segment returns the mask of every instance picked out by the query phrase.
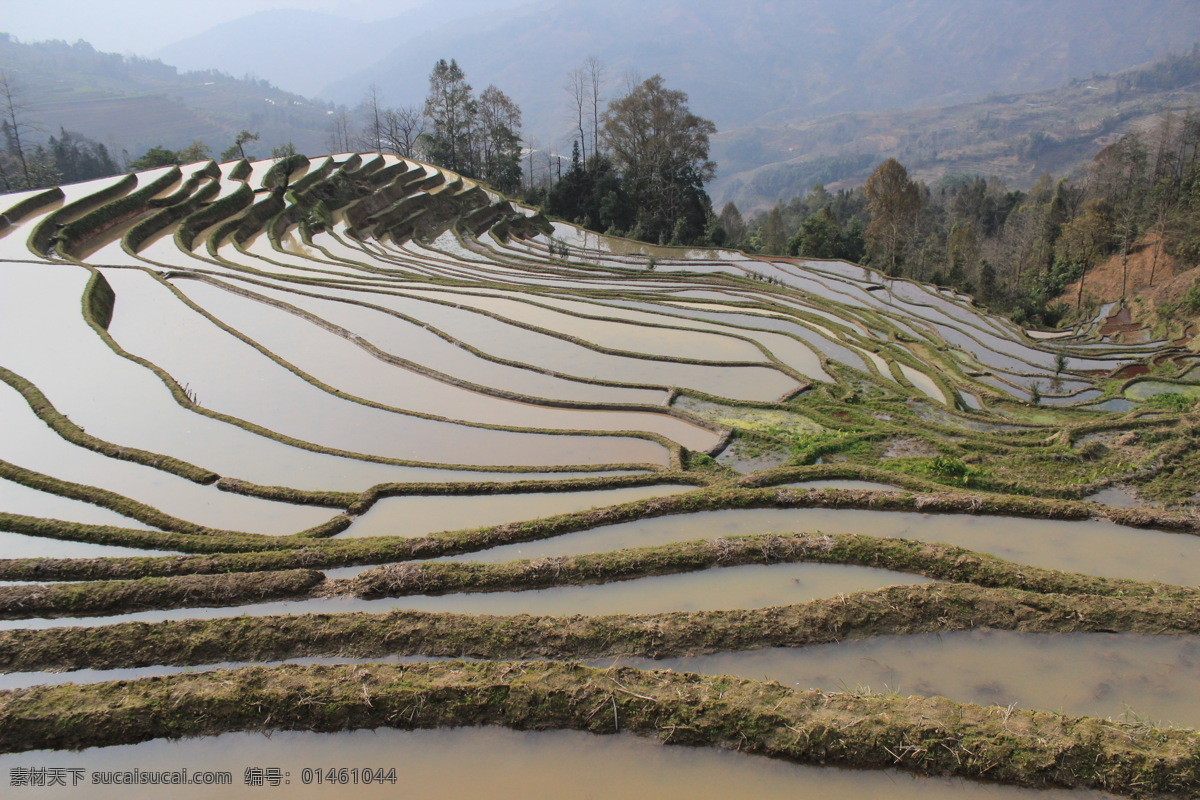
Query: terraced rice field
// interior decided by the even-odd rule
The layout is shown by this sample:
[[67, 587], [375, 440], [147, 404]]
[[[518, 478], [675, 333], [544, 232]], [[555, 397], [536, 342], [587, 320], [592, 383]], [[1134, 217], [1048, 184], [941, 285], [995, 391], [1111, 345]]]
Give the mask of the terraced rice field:
[[[650, 247], [551, 221], [463, 177], [389, 155], [343, 154], [315, 159], [194, 164], [0, 199], [0, 768], [10, 777], [29, 769], [228, 771], [227, 796], [261, 797], [290, 780], [289, 796], [327, 796], [349, 782], [364, 796], [447, 796], [1034, 797], [1195, 796], [1200, 789], [1200, 634], [1197, 410], [1199, 359], [1181, 343], [1101, 335], [1106, 315], [1063, 333], [1025, 331], [956, 294], [845, 263], [759, 258], [737, 252]], [[89, 787], [87, 797], [159, 797], [161, 787]], [[205, 797], [212, 787], [186, 786], [171, 796]], [[61, 786], [38, 796], [80, 796]]]

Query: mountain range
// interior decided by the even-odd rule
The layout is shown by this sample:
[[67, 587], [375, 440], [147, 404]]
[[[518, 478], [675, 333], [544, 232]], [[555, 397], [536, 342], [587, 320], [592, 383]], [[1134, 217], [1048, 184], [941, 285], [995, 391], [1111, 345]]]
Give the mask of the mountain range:
[[289, 9], [258, 12], [156, 47], [147, 53], [172, 65], [96, 52], [86, 44], [0, 42], [0, 68], [20, 76], [33, 112], [51, 134], [62, 125], [137, 153], [157, 144], [179, 148], [199, 138], [220, 152], [243, 127], [261, 133], [261, 151], [288, 141], [310, 154], [326, 151], [331, 115], [339, 104], [354, 107], [373, 84], [384, 105], [420, 105], [427, 91], [429, 70], [438, 58], [456, 58], [477, 90], [494, 83], [522, 106], [526, 138], [569, 153], [571, 128], [567, 73], [592, 54], [605, 64], [604, 99], [612, 98], [634, 79], [660, 73], [668, 86], [688, 92], [692, 112], [715, 121], [720, 131], [712, 142], [719, 176], [710, 189], [717, 203], [733, 198], [749, 210], [807, 190], [812, 182], [860, 182], [879, 159], [895, 155], [925, 176], [972, 169], [1022, 182], [1041, 169], [1059, 169], [1154, 111], [1195, 101], [1184, 86], [1140, 88], [1117, 97], [1114, 74], [1188, 49], [1200, 39], [1200, 16], [1191, 0], [773, 0], [744, 5], [708, 0], [537, 0], [446, 0], [368, 22], [346, 15]]
[[371, 83], [378, 85], [382, 101], [392, 105], [421, 103], [427, 91], [427, 77], [437, 58], [455, 58], [478, 90], [492, 82], [514, 98], [525, 112], [526, 128], [544, 141], [569, 134], [567, 73], [592, 54], [607, 65], [607, 96], [616, 94], [630, 71], [645, 77], [661, 72], [668, 86], [689, 92], [692, 109], [724, 129], [785, 124], [841, 112], [872, 111], [969, 102], [993, 92], [1005, 94], [1053, 88], [1072, 79], [1119, 71], [1185, 50], [1200, 39], [1200, 15], [1190, 0], [830, 0], [764, 0], [751, 4], [709, 0], [544, 0], [533, 3], [450, 0], [371, 23], [285, 10], [262, 12], [165, 46], [153, 54], [185, 68], [219, 67], [234, 74], [251, 73], [295, 92], [350, 106], [360, 101]]

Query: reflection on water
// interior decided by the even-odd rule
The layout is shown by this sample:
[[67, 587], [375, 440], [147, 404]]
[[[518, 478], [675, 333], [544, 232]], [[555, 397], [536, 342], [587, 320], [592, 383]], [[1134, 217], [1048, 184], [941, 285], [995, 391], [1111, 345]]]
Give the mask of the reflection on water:
[[[358, 461], [299, 449], [186, 410], [177, 404], [159, 378], [150, 371], [113, 353], [85, 323], [80, 313], [80, 298], [89, 275], [85, 270], [64, 264], [4, 264], [0, 272], [0, 345], [4, 345], [4, 365], [36, 385], [63, 414], [95, 436], [119, 444], [169, 454], [225, 475], [264, 484], [310, 489], [361, 490], [381, 482], [433, 480], [512, 480], [500, 474], [403, 467]], [[116, 314], [119, 319], [122, 300], [118, 299]]]
[[0, 511], [27, 516], [54, 519], [71, 522], [151, 530], [151, 526], [108, 509], [82, 501], [44, 492], [4, 479], [0, 478]]
[[[624, 383], [689, 387], [719, 396], [737, 399], [770, 401], [798, 388], [797, 382], [771, 367], [723, 367], [667, 362], [601, 353], [568, 341], [521, 328], [468, 310], [439, 305], [413, 298], [388, 295], [370, 295], [370, 302], [426, 322], [473, 347], [498, 358], [551, 370], [570, 376]], [[329, 286], [322, 291], [329, 296], [361, 299], [362, 294]]]
[[24, 399], [7, 385], [0, 384], [0, 417], [9, 425], [0, 444], [0, 457], [29, 469], [65, 480], [108, 490], [147, 504], [173, 516], [213, 528], [271, 534], [292, 534], [327, 521], [336, 512], [325, 508], [299, 506], [222, 492], [214, 485], [202, 486], [179, 476], [137, 463], [115, 459], [73, 444], [62, 438], [35, 416]]
[[[219, 328], [194, 311], [182, 307], [166, 287], [154, 283], [143, 273], [111, 274], [119, 305], [109, 330], [120, 344], [164, 369], [179, 382], [189, 384], [203, 406], [244, 419], [297, 439], [348, 451], [408, 460], [473, 465], [556, 465], [624, 463], [666, 463], [666, 450], [656, 443], [621, 437], [558, 436], [483, 429], [398, 414], [352, 402], [317, 388]], [[320, 345], [348, 344], [337, 337], [323, 337]]]
[[[422, 364], [473, 383], [539, 397], [597, 402], [662, 404], [665, 394], [660, 390], [648, 390], [574, 382], [535, 371], [490, 361], [444, 339], [421, 325], [406, 321], [378, 310], [330, 300], [311, 298], [292, 293], [255, 287], [255, 292], [287, 302], [364, 337], [385, 352]], [[362, 302], [374, 302], [374, 295], [362, 294]]]
[[[38, 751], [0, 757], [0, 769], [6, 775], [16, 767], [80, 768], [89, 782], [93, 771], [154, 770], [224, 771], [231, 773], [231, 785], [218, 787], [171, 786], [169, 797], [185, 800], [220, 796], [224, 800], [254, 800], [353, 797], [357, 800], [392, 798], [485, 798], [492, 800], [528, 800], [540, 798], [686, 798], [690, 800], [876, 800], [1102, 800], [1111, 796], [1102, 793], [1020, 789], [886, 771], [803, 766], [711, 748], [671, 747], [650, 739], [628, 735], [600, 736], [571, 731], [520, 732], [488, 727], [406, 732], [384, 729], [325, 734], [303, 732], [239, 733], [179, 741], [159, 739], [136, 745], [88, 749], [80, 752]], [[162, 786], [83, 786], [76, 788], [38, 788], [29, 794], [47, 800], [160, 800], [164, 795]], [[341, 786], [321, 784], [303, 770], [331, 769], [396, 771], [397, 783]], [[276, 768], [289, 774], [287, 786], [246, 786], [246, 768]]]
[[[209, 285], [189, 283], [183, 287], [187, 294], [224, 322], [259, 343], [268, 350], [325, 383], [353, 395], [409, 411], [486, 424], [530, 428], [580, 430], [640, 430], [658, 432], [690, 448], [705, 450], [715, 445], [719, 438], [715, 433], [664, 415], [633, 412], [556, 408], [511, 401], [453, 385], [382, 361], [355, 343], [295, 315]], [[637, 461], [637, 458], [618, 458], [613, 461]], [[351, 311], [370, 312], [351, 306]]]

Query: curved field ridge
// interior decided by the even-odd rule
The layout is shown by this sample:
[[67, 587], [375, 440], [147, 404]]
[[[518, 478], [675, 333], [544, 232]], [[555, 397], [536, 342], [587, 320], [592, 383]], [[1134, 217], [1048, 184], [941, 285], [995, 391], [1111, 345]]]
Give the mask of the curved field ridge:
[[[411, 729], [449, 725], [502, 725], [517, 729], [575, 729], [601, 733], [628, 731], [657, 736], [669, 743], [731, 747], [800, 762], [906, 768], [923, 773], [998, 780], [1019, 785], [1107, 789], [1137, 784], [1142, 794], [1194, 794], [1200, 787], [1200, 738], [1193, 732], [1019, 710], [955, 704], [942, 698], [868, 697], [854, 694], [792, 691], [774, 683], [622, 668], [599, 670], [579, 665], [534, 662], [473, 664], [447, 662], [405, 666], [369, 665], [255, 668], [78, 686], [70, 684], [0, 693], [0, 748], [7, 751], [141, 742], [155, 737], [211, 734], [243, 729], [334, 731], [385, 726]], [[76, 724], [67, 728], [58, 723], [58, 707], [69, 703]]]
[[[1194, 732], [941, 698], [807, 691], [727, 677], [589, 668], [527, 659], [662, 658], [990, 628], [1087, 639], [1105, 633], [1187, 637], [1200, 633], [1200, 413], [1200, 357], [1176, 343], [1106, 337], [1102, 318], [1062, 332], [1026, 331], [956, 293], [841, 262], [766, 258], [725, 250], [646, 246], [555, 221], [447, 170], [394, 156], [369, 153], [166, 168], [0, 200], [0, 400], [15, 432], [0, 438], [0, 533], [14, 550], [0, 553], [0, 672], [23, 672], [21, 690], [0, 693], [0, 752], [76, 747], [230, 731], [479, 725], [640, 733], [675, 743], [731, 747], [800, 762], [900, 769], [1025, 785], [1097, 789], [1137, 797], [1196, 796], [1200, 745]], [[475, 662], [258, 667], [74, 686], [47, 673], [328, 658], [471, 657]], [[656, 601], [604, 607], [584, 591]]]

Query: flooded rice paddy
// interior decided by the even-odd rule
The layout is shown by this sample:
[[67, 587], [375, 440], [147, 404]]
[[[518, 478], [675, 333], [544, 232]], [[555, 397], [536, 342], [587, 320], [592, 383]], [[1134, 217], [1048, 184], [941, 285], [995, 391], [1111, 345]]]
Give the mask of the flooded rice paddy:
[[785, 564], [764, 566], [749, 565], [635, 579], [613, 583], [516, 591], [468, 593], [376, 599], [337, 597], [263, 603], [215, 608], [188, 608], [93, 617], [11, 620], [0, 621], [0, 629], [97, 626], [126, 622], [159, 622], [167, 620], [212, 619], [229, 617], [343, 613], [358, 612], [377, 613], [398, 610], [476, 614], [556, 616], [626, 614], [650, 614], [675, 611], [702, 611], [787, 605], [890, 586], [927, 584], [931, 579], [904, 573], [851, 566], [820, 564]]
[[[265, 686], [292, 680], [270, 646], [280, 625], [337, 625], [353, 612], [451, 612], [430, 625], [480, 625], [496, 643], [535, 614], [547, 635], [543, 649], [567, 660], [602, 625], [610, 657], [592, 663], [779, 682], [763, 692], [819, 689], [842, 702], [883, 703], [902, 718], [904, 697], [942, 696], [960, 720], [980, 703], [992, 717], [1033, 709], [1140, 724], [1200, 726], [1197, 631], [1147, 636], [1153, 618], [1191, 595], [1141, 584], [1113, 601], [1130, 608], [1109, 633], [1074, 633], [1066, 614], [1051, 634], [969, 628], [913, 635], [884, 627], [855, 640], [786, 648], [762, 647], [766, 631], [739, 650], [678, 645], [710, 611], [743, 615], [752, 629], [757, 610], [918, 601], [926, 576], [849, 563], [757, 563], [675, 570], [663, 552], [617, 579], [582, 576], [496, 591], [450, 591], [368, 599], [347, 588], [377, 565], [450, 554], [453, 565], [529, 560], [550, 576], [576, 554], [610, 566], [617, 550], [776, 532], [864, 533], [879, 554], [891, 538], [949, 544], [1030, 567], [1187, 587], [1200, 586], [1200, 548], [1190, 456], [1195, 420], [1167, 409], [1138, 417], [1140, 405], [1160, 393], [1194, 394], [1195, 363], [1151, 344], [1113, 345], [1089, 320], [1061, 333], [1027, 332], [958, 295], [840, 262], [769, 259], [713, 248], [654, 247], [552, 221], [466, 179], [393, 156], [346, 154], [216, 165], [206, 162], [75, 185], [20, 214], [29, 193], [0, 198], [17, 222], [0, 231], [0, 550], [12, 616], [28, 592], [142, 593], [141, 603], [0, 622], [0, 660], [60, 652], [31, 672], [0, 668], [0, 702], [0, 730], [25, 720], [18, 708], [43, 685], [78, 683], [96, 697], [118, 678], [131, 699], [153, 689], [148, 680], [262, 665]], [[904, 772], [825, 769], [724, 751], [760, 733], [741, 721], [730, 734], [688, 733], [700, 748], [674, 748], [624, 734], [621, 703], [652, 701], [680, 720], [698, 708], [618, 686], [590, 713], [623, 736], [466, 727], [470, 714], [445, 717], [437, 730], [235, 733], [113, 747], [0, 754], [0, 768], [229, 770], [221, 795], [258, 797], [275, 790], [245, 785], [247, 767], [291, 774], [288, 797], [335, 796], [311, 778], [323, 767], [396, 769], [397, 785], [356, 785], [357, 796], [572, 796], [1033, 798], [1029, 789], [910, 775], [930, 770], [919, 747], [882, 751], [860, 716], [837, 724], [858, 765], [897, 766]], [[197, 609], [155, 599], [175, 582], [310, 567], [308, 594], [233, 595]], [[407, 654], [345, 656], [404, 632], [364, 627], [341, 647], [297, 663], [421, 666], [448, 679], [456, 667]], [[137, 223], [206, 186], [210, 199], [144, 240], [130, 237]], [[123, 653], [124, 622], [184, 623], [172, 636]], [[750, 484], [812, 491], [812, 508], [763, 508]], [[155, 199], [111, 226], [108, 202], [158, 181]], [[645, 634], [656, 629], [660, 659], [636, 659], [618, 646]], [[76, 634], [79, 647], [113, 643], [101, 668], [54, 637]], [[995, 774], [958, 752], [937, 770], [956, 775]], [[158, 790], [90, 786], [87, 797], [159, 797]], [[599, 679], [555, 673], [570, 696], [593, 691]], [[245, 626], [217, 653], [203, 638], [222, 624]], [[1100, 386], [1113, 370], [1150, 371], [1156, 379]], [[520, 727], [521, 703], [500, 704], [503, 722]], [[361, 708], [338, 726], [376, 727]], [[1101, 798], [1084, 790], [1037, 793], [1037, 797]], [[800, 731], [808, 718], [799, 713], [771, 729]], [[1058, 773], [1069, 786], [1088, 785], [1065, 764]], [[172, 797], [212, 797], [210, 788], [191, 786]], [[272, 717], [249, 715], [243, 727], [272, 727]], [[253, 189], [253, 209], [233, 203]]]
[[986, 516], [814, 508], [729, 510], [659, 517], [605, 526], [535, 542], [507, 545], [453, 559], [496, 563], [521, 558], [545, 558], [695, 540], [773, 532], [855, 533], [950, 544], [1028, 565], [1113, 578], [1124, 578], [1200, 587], [1200, 537], [1129, 528], [1102, 521], [1068, 521]]
[[[868, 640], [800, 648], [779, 648], [668, 659], [619, 659], [615, 663], [646, 669], [664, 669], [776, 681], [796, 689], [952, 697], [977, 704], [1045, 709], [1071, 715], [1130, 720], [1145, 719], [1157, 724], [1193, 728], [1200, 727], [1200, 637], [1151, 636], [1132, 634], [1036, 634], [991, 630], [965, 632], [876, 637]], [[595, 663], [605, 667], [615, 664], [611, 659]]]
[[[96, 773], [154, 769], [231, 772], [233, 783], [219, 788], [222, 797], [248, 800], [284, 790], [266, 786], [247, 786], [243, 782], [247, 768], [270, 768], [289, 772], [288, 798], [331, 797], [331, 788], [323, 782], [329, 769], [337, 782], [339, 769], [363, 771], [383, 769], [384, 783], [351, 784], [355, 798], [487, 796], [498, 800], [564, 797], [640, 797], [679, 792], [697, 800], [720, 800], [751, 795], [764, 800], [863, 800], [885, 796], [899, 800], [1100, 800], [1110, 796], [1096, 792], [1041, 791], [877, 771], [860, 772], [788, 764], [718, 749], [674, 747], [631, 735], [599, 736], [577, 732], [524, 732], [493, 728], [455, 728], [431, 731], [365, 730], [331, 734], [280, 732], [270, 735], [239, 733], [183, 741], [155, 740], [141, 744], [89, 749], [78, 753], [43, 751], [0, 757], [0, 770], [35, 763], [49, 768], [82, 769], [88, 781]], [[88, 796], [103, 800], [136, 800], [162, 797], [162, 786], [88, 786]], [[173, 798], [211, 798], [212, 786], [171, 786]], [[79, 797], [78, 789], [40, 789], [39, 796], [56, 799]], [[386, 780], [394, 768], [397, 784]]]

